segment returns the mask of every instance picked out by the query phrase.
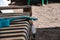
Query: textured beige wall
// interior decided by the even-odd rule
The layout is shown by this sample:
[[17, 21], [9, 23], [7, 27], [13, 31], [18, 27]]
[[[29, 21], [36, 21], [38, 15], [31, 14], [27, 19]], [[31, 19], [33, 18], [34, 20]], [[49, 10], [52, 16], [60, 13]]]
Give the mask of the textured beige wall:
[[49, 4], [42, 7], [43, 6], [35, 6], [31, 7], [34, 9], [32, 9], [33, 13], [33, 17], [35, 17], [39, 19], [35, 22], [34, 23], [35, 26], [39, 28], [43, 28], [54, 27], [59, 27], [60, 25], [60, 4], [58, 3], [54, 3], [56, 4]]

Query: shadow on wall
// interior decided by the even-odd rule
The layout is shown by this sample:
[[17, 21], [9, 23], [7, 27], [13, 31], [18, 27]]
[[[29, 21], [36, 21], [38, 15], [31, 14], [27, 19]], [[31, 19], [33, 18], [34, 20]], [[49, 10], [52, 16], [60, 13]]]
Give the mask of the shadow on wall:
[[[29, 0], [12, 0], [12, 4], [17, 5], [27, 5], [27, 1]], [[37, 4], [41, 5], [41, 0], [31, 0], [31, 5], [37, 5]], [[49, 0], [49, 3], [60, 3], [60, 0]], [[45, 2], [46, 2], [46, 1], [45, 0]]]
[[60, 3], [60, 0], [49, 0], [49, 3]]
[[15, 5], [26, 5], [27, 4], [27, 0], [11, 0], [12, 4]]
[[37, 28], [36, 40], [60, 40], [60, 27], [56, 27], [54, 28]]

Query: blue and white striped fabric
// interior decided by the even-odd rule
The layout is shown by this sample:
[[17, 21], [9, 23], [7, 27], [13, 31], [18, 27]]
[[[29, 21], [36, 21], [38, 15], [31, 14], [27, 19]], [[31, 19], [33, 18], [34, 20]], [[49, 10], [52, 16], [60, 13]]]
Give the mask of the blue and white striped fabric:
[[[7, 0], [0, 0], [0, 8], [2, 6], [7, 7], [5, 6], [9, 6], [7, 2]], [[2, 13], [13, 13], [15, 11], [11, 10], [1, 10]]]

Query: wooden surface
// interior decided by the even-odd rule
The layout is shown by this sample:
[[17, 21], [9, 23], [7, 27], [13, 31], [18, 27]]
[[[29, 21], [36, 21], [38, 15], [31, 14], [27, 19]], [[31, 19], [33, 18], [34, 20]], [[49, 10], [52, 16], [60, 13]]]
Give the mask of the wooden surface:
[[0, 10], [9, 9], [21, 9], [26, 8], [30, 8], [32, 6], [8, 6], [10, 7], [7, 6], [5, 7], [0, 7]]
[[[0, 7], [0, 10], [4, 10], [11, 9], [23, 9], [23, 12], [29, 12], [29, 15], [32, 16], [32, 10], [31, 6], [27, 5], [28, 6], [14, 6], [4, 7]], [[17, 11], [17, 13], [18, 13], [18, 12]]]
[[22, 13], [8, 13], [0, 14], [0, 18], [11, 18], [12, 16], [12, 18], [16, 17], [25, 16], [30, 16], [30, 13], [29, 12], [26, 12]]

